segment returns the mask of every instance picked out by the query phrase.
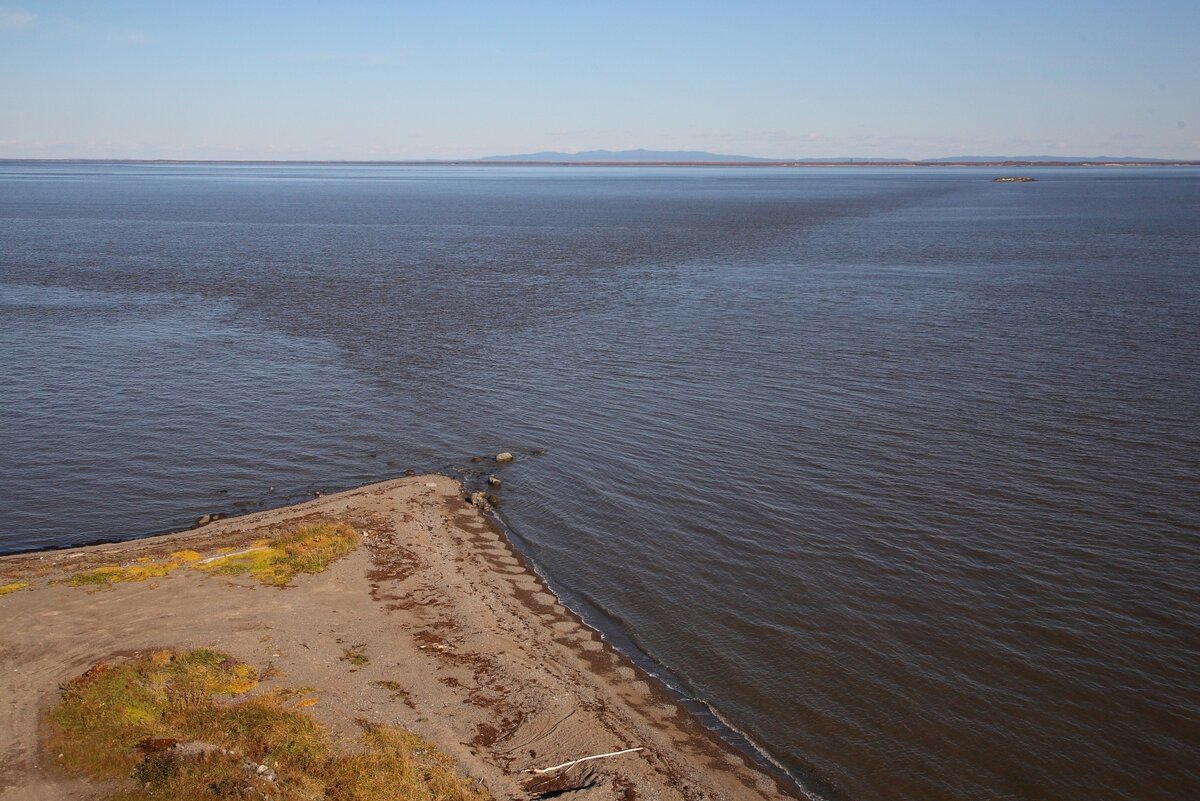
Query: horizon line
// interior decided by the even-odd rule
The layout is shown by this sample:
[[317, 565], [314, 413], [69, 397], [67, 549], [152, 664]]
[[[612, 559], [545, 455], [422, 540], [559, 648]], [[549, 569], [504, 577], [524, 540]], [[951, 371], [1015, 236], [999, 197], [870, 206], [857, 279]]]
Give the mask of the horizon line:
[[205, 158], [183, 159], [162, 158], [56, 157], [0, 157], [0, 163], [106, 163], [129, 164], [265, 164], [450, 166], [620, 166], [789, 167], [861, 166], [866, 167], [988, 167], [1015, 166], [1025, 167], [1098, 166], [1200, 166], [1200, 160], [1153, 157], [1142, 159], [1134, 157], [1040, 159], [1000, 158], [982, 161], [977, 157], [963, 157], [957, 161], [952, 156], [917, 160], [899, 158], [843, 157], [824, 159], [767, 159], [755, 157], [750, 160], [648, 160], [644, 161], [604, 160], [509, 159], [502, 157], [447, 159], [283, 159], [258, 158], [238, 159]]

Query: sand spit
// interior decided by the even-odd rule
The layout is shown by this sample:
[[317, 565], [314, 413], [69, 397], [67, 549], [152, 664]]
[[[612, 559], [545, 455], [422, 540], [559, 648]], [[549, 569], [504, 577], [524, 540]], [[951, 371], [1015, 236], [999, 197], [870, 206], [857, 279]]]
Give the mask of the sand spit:
[[[461, 484], [445, 476], [419, 476], [380, 483], [284, 508], [218, 522], [201, 529], [138, 541], [0, 558], [0, 585], [29, 583], [0, 599], [0, 800], [77, 799], [94, 795], [95, 787], [63, 775], [41, 745], [44, 713], [57, 701], [60, 686], [98, 662], [153, 649], [214, 648], [277, 674], [263, 685], [311, 688], [317, 702], [305, 708], [349, 748], [366, 722], [404, 727], [436, 744], [498, 799], [530, 798], [527, 769], [544, 768], [593, 754], [643, 747], [641, 751], [586, 763], [593, 786], [564, 797], [597, 800], [791, 799], [789, 792], [681, 710], [664, 692], [561, 605], [479, 510], [463, 501]], [[186, 549], [208, 559], [221, 548], [238, 551], [303, 525], [342, 520], [362, 533], [362, 545], [321, 574], [297, 576], [289, 587], [267, 586], [248, 576], [225, 576], [181, 566], [163, 576], [102, 587], [50, 583], [100, 566], [166, 560]]]

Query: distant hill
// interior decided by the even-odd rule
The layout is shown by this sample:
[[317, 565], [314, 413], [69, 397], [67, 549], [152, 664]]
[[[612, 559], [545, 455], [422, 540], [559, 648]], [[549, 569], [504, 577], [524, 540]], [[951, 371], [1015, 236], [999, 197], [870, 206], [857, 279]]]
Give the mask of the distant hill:
[[572, 153], [545, 151], [536, 153], [485, 157], [480, 161], [564, 162], [773, 162], [777, 159], [711, 153], [702, 151], [660, 151], [641, 149], [618, 151], [598, 150]]

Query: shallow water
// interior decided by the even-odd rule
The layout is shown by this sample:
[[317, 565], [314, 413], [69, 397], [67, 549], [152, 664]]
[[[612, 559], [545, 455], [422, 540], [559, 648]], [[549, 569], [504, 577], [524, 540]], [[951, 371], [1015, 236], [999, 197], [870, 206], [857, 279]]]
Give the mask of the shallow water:
[[511, 449], [520, 458], [503, 470], [503, 514], [528, 554], [569, 597], [618, 626], [674, 680], [819, 794], [849, 799], [1179, 799], [1200, 797], [1200, 690], [1200, 173], [1166, 169], [1034, 169], [1035, 184], [993, 185], [990, 170], [481, 168], [0, 163], [0, 551], [24, 550], [180, 528], [201, 512], [238, 512], [418, 469], [473, 470], [469, 456]]

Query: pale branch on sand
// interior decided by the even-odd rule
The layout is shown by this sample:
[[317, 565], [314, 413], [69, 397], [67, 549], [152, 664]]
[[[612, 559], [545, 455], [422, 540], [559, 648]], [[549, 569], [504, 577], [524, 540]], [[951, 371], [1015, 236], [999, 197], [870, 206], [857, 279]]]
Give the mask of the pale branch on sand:
[[544, 774], [571, 767], [582, 762], [606, 758], [644, 750], [644, 747], [635, 747], [618, 751], [587, 756], [547, 768], [541, 769], [528, 769], [523, 772], [535, 774]]

